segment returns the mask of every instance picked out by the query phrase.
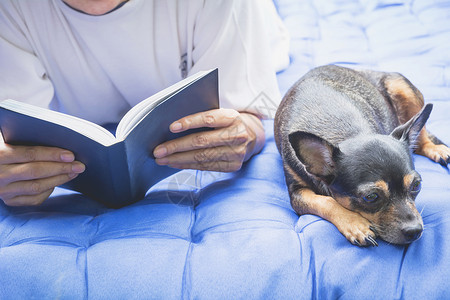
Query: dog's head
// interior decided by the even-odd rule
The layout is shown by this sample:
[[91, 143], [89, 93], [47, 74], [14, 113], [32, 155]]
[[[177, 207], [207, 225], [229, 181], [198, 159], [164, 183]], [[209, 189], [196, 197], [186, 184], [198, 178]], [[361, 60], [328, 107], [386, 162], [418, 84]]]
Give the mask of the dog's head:
[[407, 244], [419, 238], [423, 230], [423, 222], [420, 214], [416, 209], [415, 200], [421, 188], [421, 177], [414, 169], [411, 153], [415, 146], [418, 136], [430, 114], [432, 106], [428, 104], [423, 110], [406, 123], [398, 127], [389, 135], [372, 134], [364, 136], [360, 135], [344, 141], [337, 145], [333, 145], [318, 136], [304, 132], [297, 132], [290, 134], [289, 140], [297, 155], [308, 173], [326, 185], [332, 197], [346, 208], [359, 213], [373, 223], [379, 237], [388, 242], [398, 244]]

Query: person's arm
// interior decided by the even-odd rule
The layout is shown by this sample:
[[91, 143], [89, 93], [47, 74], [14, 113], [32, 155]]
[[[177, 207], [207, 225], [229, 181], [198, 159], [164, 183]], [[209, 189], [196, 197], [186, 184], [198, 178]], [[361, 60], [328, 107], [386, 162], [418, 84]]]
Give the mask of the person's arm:
[[[42, 203], [51, 193], [56, 186], [63, 184], [74, 178], [80, 173], [84, 171], [84, 165], [79, 162], [74, 161], [74, 155], [69, 151], [57, 148], [42, 147], [13, 146], [4, 143], [0, 136], [0, 198], [5, 204], [13, 206], [24, 205], [36, 205]], [[24, 101], [45, 107], [49, 104], [53, 96], [53, 87], [45, 72], [44, 68], [36, 56], [30, 43], [27, 39], [27, 27], [20, 15], [10, 1], [2, 1], [0, 7], [0, 100], [11, 98], [20, 101]]]
[[[189, 74], [203, 69], [219, 67], [220, 107], [226, 108], [188, 116], [171, 125], [171, 131], [178, 132], [191, 128], [210, 127], [215, 129], [202, 133], [189, 135], [182, 138], [166, 142], [154, 149], [157, 164], [172, 166], [176, 168], [221, 171], [235, 171], [240, 169], [243, 163], [261, 150], [265, 142], [265, 133], [260, 117], [271, 118], [281, 98], [279, 94], [266, 28], [264, 21], [264, 13], [260, 8], [257, 1], [206, 1], [198, 13], [193, 36], [193, 51], [187, 56], [192, 59]], [[265, 104], [271, 107], [271, 112], [259, 108]]]

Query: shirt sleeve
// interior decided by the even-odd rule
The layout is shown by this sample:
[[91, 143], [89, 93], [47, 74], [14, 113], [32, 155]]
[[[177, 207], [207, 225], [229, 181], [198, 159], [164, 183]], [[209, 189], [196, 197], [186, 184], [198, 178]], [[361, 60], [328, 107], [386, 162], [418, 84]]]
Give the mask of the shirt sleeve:
[[193, 38], [192, 65], [191, 74], [200, 70], [219, 67], [219, 90], [221, 107], [232, 108], [237, 110], [250, 112], [264, 118], [273, 118], [281, 98], [277, 83], [275, 69], [271, 55], [267, 24], [264, 19], [264, 10], [257, 4], [258, 0], [238, 0], [234, 1], [228, 0], [205, 0], [196, 17]]
[[49, 107], [54, 95], [54, 89], [49, 79], [43, 66], [35, 54], [27, 36], [27, 27], [18, 7], [19, 4], [9, 0], [5, 0], [0, 2], [0, 101], [8, 98], [33, 104], [43, 107]]

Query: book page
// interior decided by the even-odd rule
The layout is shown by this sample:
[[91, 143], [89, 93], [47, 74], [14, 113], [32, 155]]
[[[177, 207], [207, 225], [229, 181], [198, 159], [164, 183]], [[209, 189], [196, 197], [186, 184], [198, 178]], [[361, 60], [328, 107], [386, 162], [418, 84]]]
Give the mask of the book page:
[[117, 141], [113, 134], [101, 126], [89, 121], [77, 117], [43, 108], [26, 103], [8, 99], [0, 102], [0, 107], [25, 115], [59, 125], [70, 129], [81, 134], [106, 146], [109, 146], [113, 144]]
[[142, 101], [129, 110], [122, 119], [118, 125], [116, 132], [116, 138], [123, 141], [126, 137], [139, 122], [141, 120], [152, 110], [158, 105], [164, 101], [168, 99], [175, 93], [186, 86], [194, 82], [200, 78], [211, 72], [212, 70], [206, 71], [200, 71], [189, 77], [176, 83], [173, 85], [161, 91]]

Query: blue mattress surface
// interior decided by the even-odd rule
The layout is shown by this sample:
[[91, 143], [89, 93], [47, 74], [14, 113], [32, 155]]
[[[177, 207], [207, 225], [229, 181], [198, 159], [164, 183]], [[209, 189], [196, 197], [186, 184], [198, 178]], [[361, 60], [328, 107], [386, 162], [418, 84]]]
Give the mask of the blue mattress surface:
[[[0, 202], [0, 299], [303, 299], [449, 299], [450, 292], [450, 171], [424, 157], [413, 155], [416, 168], [423, 177], [423, 186], [416, 203], [425, 223], [424, 235], [417, 241], [407, 246], [392, 245], [379, 240], [379, 247], [360, 248], [349, 243], [331, 223], [312, 215], [297, 216], [290, 206], [280, 156], [273, 141], [273, 121], [264, 121], [267, 137], [266, 147], [238, 172], [226, 174], [212, 172], [182, 171], [153, 187], [142, 201], [117, 210], [107, 208], [81, 195], [58, 188], [50, 199], [38, 207], [8, 207]], [[427, 126], [434, 134], [450, 145], [450, 2], [442, 0], [369, 1], [365, 0], [276, 0], [276, 5], [291, 35], [291, 66], [277, 76], [283, 93], [301, 76], [315, 66], [332, 63], [352, 67], [401, 72], [411, 80], [435, 106]]]

